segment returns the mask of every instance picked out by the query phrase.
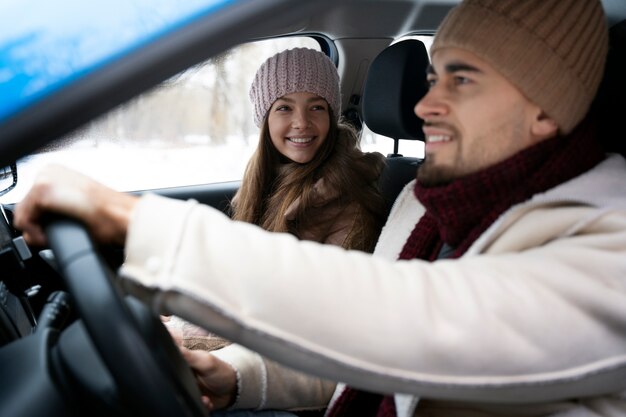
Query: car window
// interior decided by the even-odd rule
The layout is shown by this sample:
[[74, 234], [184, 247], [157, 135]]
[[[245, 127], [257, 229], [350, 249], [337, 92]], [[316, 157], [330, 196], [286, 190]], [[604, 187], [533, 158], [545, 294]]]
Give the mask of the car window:
[[[370, 130], [364, 122], [361, 140], [361, 145], [364, 150], [369, 151], [377, 151], [385, 155], [393, 153], [394, 141], [390, 138], [378, 134]], [[399, 153], [405, 156], [424, 158], [424, 142], [415, 140], [401, 140], [399, 144]], [[423, 42], [428, 52], [433, 40], [433, 35], [415, 35], [399, 38], [392, 43], [396, 43], [408, 39], [417, 39]]]
[[181, 73], [45, 148], [17, 162], [19, 181], [15, 188], [0, 198], [0, 203], [13, 203], [19, 201], [30, 187], [36, 173], [42, 166], [52, 163], [59, 163], [80, 171], [118, 190], [130, 191], [238, 180], [242, 178], [245, 166], [258, 142], [258, 129], [253, 122], [251, 105], [248, 98], [248, 88], [257, 69], [266, 58], [282, 50], [297, 47], [321, 49], [318, 41], [310, 37], [290, 37], [260, 41], [239, 45], [203, 63]]
[[[19, 180], [13, 189], [0, 197], [0, 203], [14, 203], [21, 200], [41, 167], [51, 163], [59, 163], [80, 171], [118, 190], [131, 191], [240, 180], [246, 165], [258, 142], [258, 129], [253, 122], [251, 105], [248, 98], [248, 89], [257, 68], [268, 57], [282, 50], [295, 47], [307, 47], [321, 50], [319, 42], [311, 37], [300, 36], [259, 41], [239, 45], [203, 63], [183, 72], [43, 149], [17, 162]], [[393, 140], [373, 132], [364, 123], [361, 138], [361, 146], [364, 151], [376, 151], [385, 155], [393, 152]], [[423, 157], [424, 144], [420, 141], [401, 140], [398, 151], [405, 156]], [[429, 49], [433, 36], [421, 35], [399, 38], [395, 42], [413, 38], [421, 40]], [[5, 183], [12, 179], [7, 174]]]

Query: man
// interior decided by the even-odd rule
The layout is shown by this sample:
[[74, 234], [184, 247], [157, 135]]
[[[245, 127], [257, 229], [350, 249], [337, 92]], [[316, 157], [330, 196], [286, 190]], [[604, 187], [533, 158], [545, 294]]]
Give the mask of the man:
[[[446, 17], [431, 48], [430, 92], [415, 106], [415, 113], [425, 120], [426, 160], [417, 177], [398, 198], [373, 256], [304, 242], [282, 234], [268, 234], [250, 225], [233, 222], [211, 208], [149, 196], [139, 199], [114, 192], [87, 179], [59, 171], [43, 176], [16, 211], [15, 222], [32, 244], [46, 241], [36, 221], [43, 210], [61, 211], [81, 218], [99, 240], [126, 243], [126, 261], [121, 273], [132, 282], [158, 290], [160, 303], [173, 313], [211, 328], [217, 316], [224, 335], [291, 366], [377, 392], [407, 392], [416, 395], [379, 395], [340, 386], [328, 410], [330, 416], [618, 415], [626, 413], [626, 228], [626, 160], [602, 154], [591, 120], [584, 120], [601, 80], [607, 49], [607, 30], [601, 6], [598, 0], [466, 0]], [[328, 385], [256, 357], [258, 364], [231, 363], [238, 373], [236, 390], [234, 371], [208, 353], [186, 352], [187, 359], [203, 380], [208, 402], [217, 408], [255, 397], [257, 403], [247, 406], [283, 408], [310, 404], [308, 394], [325, 399]]]

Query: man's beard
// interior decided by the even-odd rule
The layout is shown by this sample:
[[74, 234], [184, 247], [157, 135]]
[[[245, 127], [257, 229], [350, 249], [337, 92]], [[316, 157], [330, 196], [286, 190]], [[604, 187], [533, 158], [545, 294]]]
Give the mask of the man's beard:
[[[417, 179], [423, 187], [428, 187], [443, 186], [448, 184], [457, 178], [458, 178], [458, 170], [453, 166], [446, 166], [440, 167], [435, 165], [435, 156], [426, 154], [424, 159], [417, 172]], [[433, 122], [425, 121], [423, 126], [441, 129], [451, 133], [449, 134], [458, 141], [461, 135], [458, 129], [452, 123], [438, 122]]]
[[433, 157], [426, 156], [424, 160], [417, 170], [417, 179], [423, 187], [429, 187], [443, 186], [449, 184], [458, 177], [453, 167], [440, 167], [434, 166]]

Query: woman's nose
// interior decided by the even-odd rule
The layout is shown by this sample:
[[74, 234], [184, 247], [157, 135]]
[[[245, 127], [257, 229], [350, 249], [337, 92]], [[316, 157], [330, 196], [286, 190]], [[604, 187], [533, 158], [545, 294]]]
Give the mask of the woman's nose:
[[309, 120], [307, 113], [305, 111], [297, 110], [298, 111], [294, 111], [292, 119], [292, 126], [295, 128], [304, 128], [308, 126]]

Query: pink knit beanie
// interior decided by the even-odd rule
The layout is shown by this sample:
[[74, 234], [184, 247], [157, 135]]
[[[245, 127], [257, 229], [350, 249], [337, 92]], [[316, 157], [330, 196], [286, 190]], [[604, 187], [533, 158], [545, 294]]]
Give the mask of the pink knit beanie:
[[568, 133], [580, 122], [587, 112], [600, 84], [608, 50], [608, 32], [606, 20], [600, 0], [465, 0], [448, 14], [438, 30], [431, 48], [432, 57], [440, 49], [447, 47], [456, 47], [473, 53], [490, 64], [513, 84], [530, 100], [539, 106], [558, 123], [562, 133]]
[[260, 128], [265, 117], [274, 102], [279, 98], [291, 93], [306, 92], [315, 94], [325, 99], [331, 108], [336, 119], [340, 116], [340, 99], [339, 78], [337, 70], [330, 58], [323, 53], [312, 49], [304, 48], [296, 48], [279, 52], [266, 60], [257, 71], [250, 89], [249, 96], [254, 108], [254, 122]]

